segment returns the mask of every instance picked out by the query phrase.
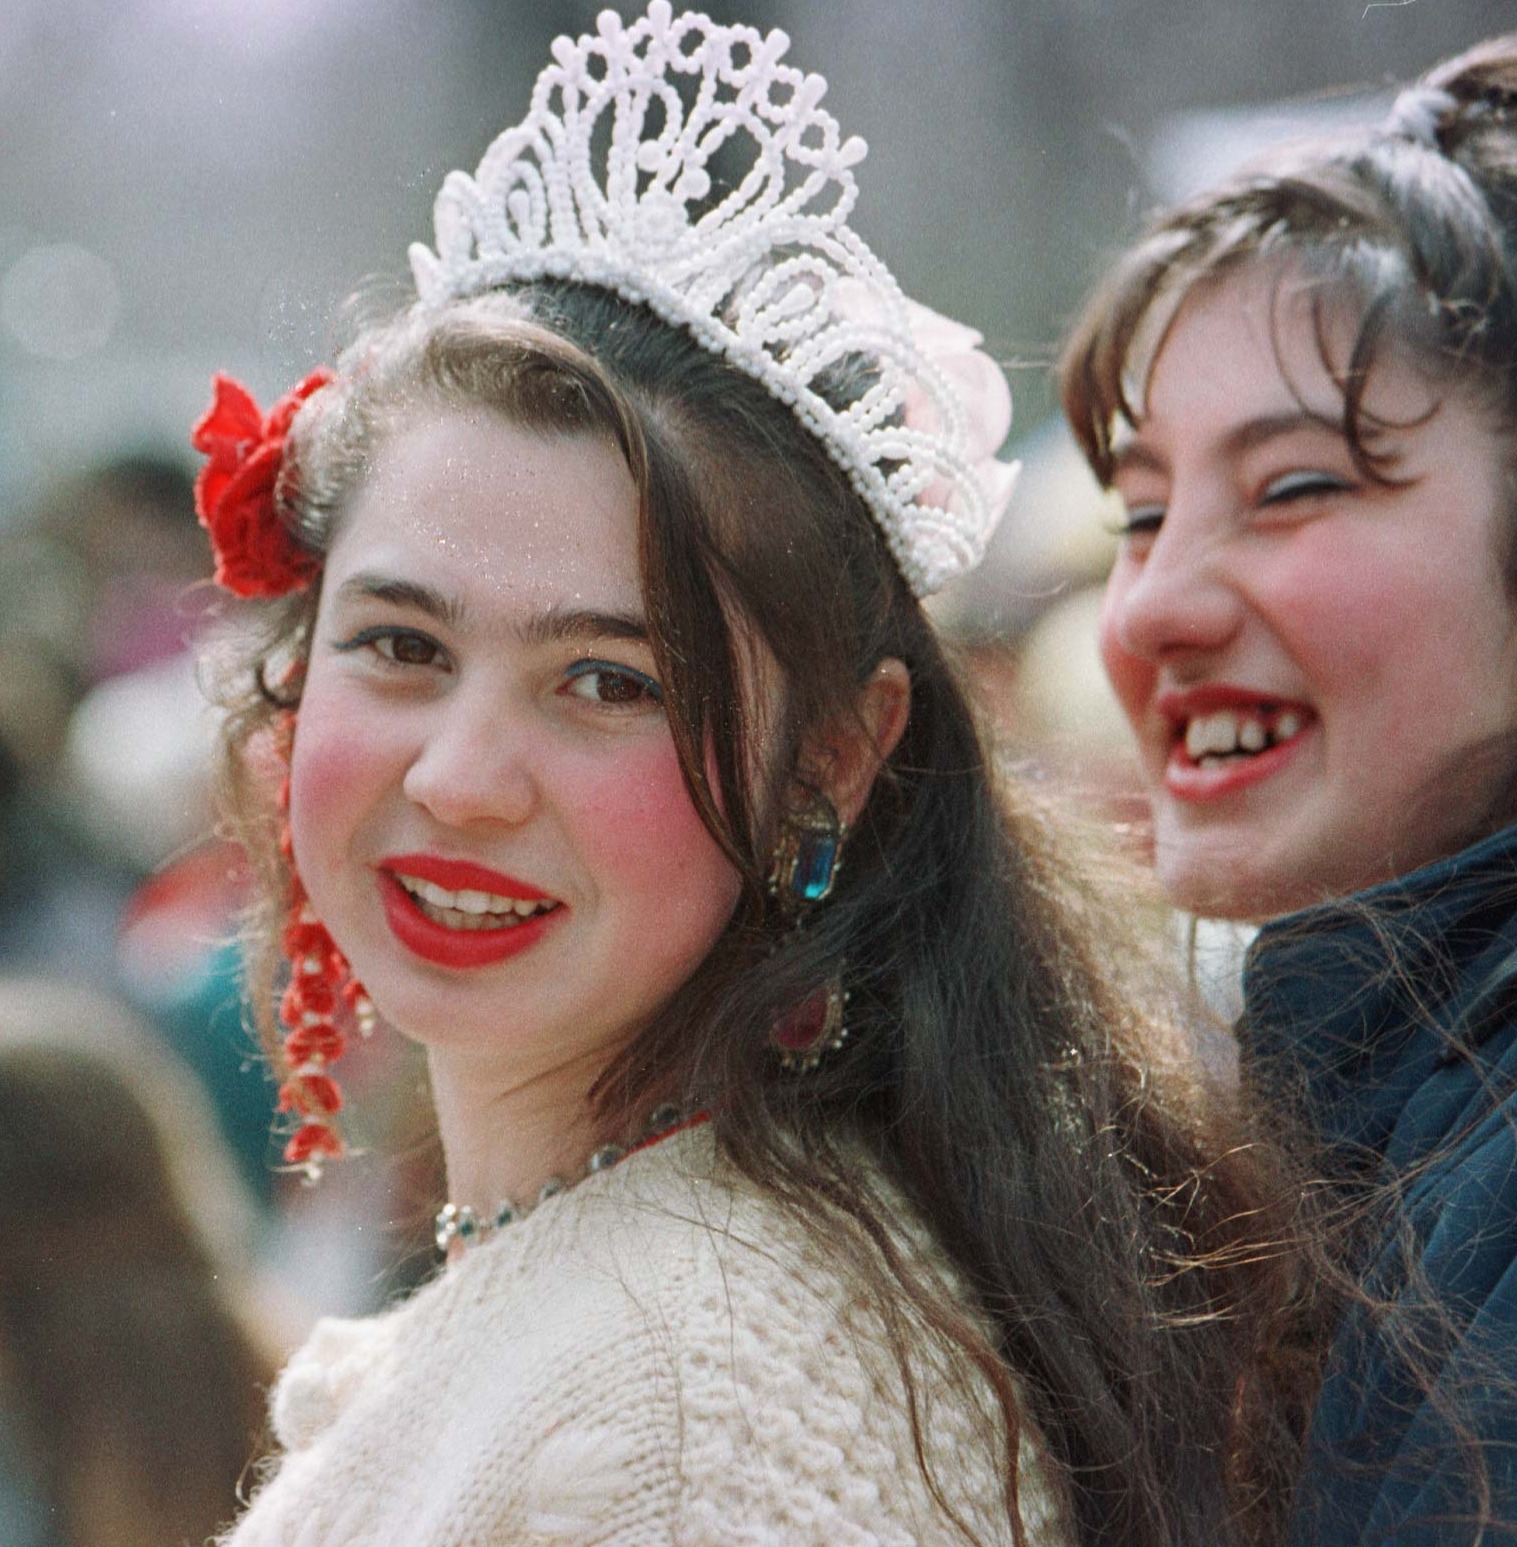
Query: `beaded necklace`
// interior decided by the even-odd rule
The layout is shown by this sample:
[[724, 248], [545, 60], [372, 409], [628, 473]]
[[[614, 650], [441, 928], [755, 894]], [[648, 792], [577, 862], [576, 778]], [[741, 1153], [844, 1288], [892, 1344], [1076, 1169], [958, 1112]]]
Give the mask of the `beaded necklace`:
[[631, 1155], [711, 1119], [705, 1111], [688, 1115], [672, 1103], [655, 1108], [638, 1139], [627, 1145], [612, 1143], [599, 1147], [589, 1157], [584, 1171], [576, 1178], [550, 1177], [541, 1187], [534, 1202], [523, 1204], [501, 1199], [491, 1214], [483, 1215], [472, 1206], [446, 1202], [436, 1216], [434, 1238], [438, 1252], [446, 1256], [456, 1241], [463, 1250], [479, 1244], [530, 1214], [539, 1205], [591, 1176], [612, 1168]]

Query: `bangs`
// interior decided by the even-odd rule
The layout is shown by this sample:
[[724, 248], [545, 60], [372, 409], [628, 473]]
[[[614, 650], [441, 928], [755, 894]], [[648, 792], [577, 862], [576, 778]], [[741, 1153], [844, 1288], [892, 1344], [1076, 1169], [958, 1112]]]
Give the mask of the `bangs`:
[[[1197, 289], [1216, 285], [1254, 263], [1273, 267], [1279, 284], [1298, 280], [1313, 291], [1311, 312], [1319, 358], [1343, 394], [1343, 430], [1364, 473], [1382, 477], [1368, 443], [1381, 428], [1362, 407], [1366, 383], [1384, 348], [1403, 348], [1442, 381], [1464, 385], [1473, 366], [1475, 391], [1514, 363], [1491, 359], [1487, 311], [1505, 283], [1479, 228], [1472, 231], [1467, 200], [1437, 189], [1414, 159], [1426, 153], [1400, 143], [1365, 142], [1351, 155], [1311, 159], [1299, 150], [1283, 152], [1221, 190], [1177, 208], [1125, 256], [1088, 304], [1075, 327], [1061, 362], [1061, 398], [1072, 431], [1103, 487], [1112, 481], [1116, 438], [1142, 419], [1148, 379], [1177, 314]], [[1397, 212], [1409, 186], [1423, 194], [1416, 218]], [[1340, 322], [1346, 309], [1353, 317], [1346, 347]]]

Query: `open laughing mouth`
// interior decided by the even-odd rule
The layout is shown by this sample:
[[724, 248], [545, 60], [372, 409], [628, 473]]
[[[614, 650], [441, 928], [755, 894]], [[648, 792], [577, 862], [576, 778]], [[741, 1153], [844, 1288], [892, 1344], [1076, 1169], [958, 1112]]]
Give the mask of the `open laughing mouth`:
[[1183, 801], [1205, 801], [1225, 796], [1273, 776], [1289, 763], [1318, 719], [1310, 708], [1302, 704], [1256, 697], [1230, 689], [1204, 689], [1159, 706], [1169, 722], [1170, 747], [1164, 774], [1165, 789]]
[[1224, 708], [1193, 716], [1186, 721], [1180, 741], [1185, 757], [1199, 768], [1219, 768], [1239, 760], [1252, 758], [1295, 739], [1307, 725], [1307, 714], [1301, 710], [1277, 705], [1262, 704], [1250, 709]]

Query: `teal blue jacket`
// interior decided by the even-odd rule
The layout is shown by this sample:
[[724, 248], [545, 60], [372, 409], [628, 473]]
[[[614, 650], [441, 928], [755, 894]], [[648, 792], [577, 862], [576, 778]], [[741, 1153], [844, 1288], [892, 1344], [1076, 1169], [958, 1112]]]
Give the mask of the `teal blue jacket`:
[[[1292, 1514], [1291, 1547], [1447, 1547], [1517, 1543], [1517, 826], [1375, 890], [1270, 923], [1253, 942], [1245, 970], [1243, 1040], [1253, 1078], [1292, 1104], [1321, 1141], [1328, 1172], [1343, 1188], [1381, 1197], [1355, 1269], [1386, 1312], [1348, 1311], [1333, 1340]], [[1413, 1330], [1427, 1345], [1422, 1379], [1414, 1378], [1389, 1329]], [[1488, 1487], [1491, 1522], [1477, 1535], [1481, 1487]], [[1401, 1201], [1392, 1208], [1378, 1190], [1392, 1183]]]

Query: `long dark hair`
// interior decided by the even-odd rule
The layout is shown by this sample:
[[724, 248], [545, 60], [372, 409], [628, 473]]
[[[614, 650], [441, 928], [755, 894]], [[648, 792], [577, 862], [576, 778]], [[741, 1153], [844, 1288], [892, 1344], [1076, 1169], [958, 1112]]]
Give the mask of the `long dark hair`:
[[[956, 672], [849, 480], [789, 411], [746, 375], [649, 313], [599, 289], [549, 281], [397, 320], [361, 336], [294, 429], [282, 486], [289, 517], [314, 552], [323, 552], [380, 438], [405, 414], [467, 403], [532, 427], [611, 437], [639, 487], [645, 609], [690, 797], [743, 880], [733, 923], [701, 967], [599, 1082], [606, 1112], [630, 1113], [672, 1093], [709, 1106], [722, 1150], [743, 1171], [854, 1255], [859, 1279], [897, 1330], [917, 1324], [986, 1378], [1001, 1404], [1008, 1519], [1019, 1542], [1017, 1448], [1025, 1428], [1042, 1441], [1080, 1540], [1154, 1547], [1267, 1538], [1290, 1449], [1289, 1385], [1276, 1361], [1278, 1316], [1292, 1286], [1259, 1150], [1215, 1138], [1205, 1104], [1148, 1065], [1151, 1024], [1095, 962], [1118, 943], [1094, 897], [1076, 887], [1050, 827], [1017, 792], [998, 789], [986, 744]], [[764, 885], [787, 792], [816, 778], [808, 763], [818, 735], [855, 710], [860, 684], [888, 656], [911, 671], [910, 721], [852, 833], [836, 894], [796, 933]], [[278, 899], [287, 881], [247, 758], [280, 710], [294, 704], [315, 597], [284, 603], [245, 659], [240, 708], [229, 729], [234, 797]], [[770, 1036], [780, 1017], [841, 973], [850, 992], [848, 1044], [805, 1078], [781, 1069]], [[879, 1177], [914, 1204], [968, 1295], [968, 1305], [898, 1246]], [[784, 697], [779, 717], [754, 712], [756, 655], [773, 658]], [[833, 388], [842, 401], [868, 383], [869, 361], [844, 362]], [[922, 1393], [897, 1342], [914, 1424]]]

